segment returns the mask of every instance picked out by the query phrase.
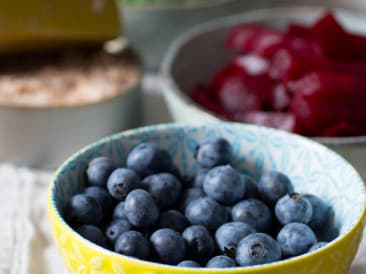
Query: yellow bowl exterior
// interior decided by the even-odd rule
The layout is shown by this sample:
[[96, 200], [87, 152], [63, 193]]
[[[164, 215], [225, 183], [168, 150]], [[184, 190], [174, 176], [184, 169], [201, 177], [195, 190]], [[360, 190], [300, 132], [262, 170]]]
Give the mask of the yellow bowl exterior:
[[250, 274], [250, 273], [261, 274], [346, 274], [357, 251], [366, 223], [366, 209], [365, 209], [359, 222], [347, 233], [336, 240], [331, 244], [322, 249], [317, 252], [308, 254], [304, 256], [274, 264], [248, 268], [223, 269], [219, 270], [193, 269], [181, 269], [153, 263], [145, 262], [118, 255], [103, 249], [83, 239], [66, 224], [57, 213], [56, 208], [52, 201], [51, 194], [52, 182], [50, 185], [48, 201], [49, 207], [49, 217], [51, 222], [53, 235], [60, 253], [64, 261], [65, 266], [70, 274], [180, 274], [214, 274], [225, 273]]
[[72, 274], [107, 274], [113, 273], [118, 274], [174, 274], [172, 273], [203, 274], [233, 273], [280, 274], [345, 274], [348, 270], [357, 250], [365, 223], [366, 217], [364, 212], [363, 217], [363, 224], [360, 222], [347, 234], [341, 237], [334, 243], [316, 253], [312, 253], [298, 258], [272, 265], [248, 268], [247, 269], [241, 268], [225, 270], [185, 269], [172, 268], [157, 264], [147, 263], [122, 256], [105, 251], [82, 239], [73, 232], [58, 218], [54, 207], [51, 206], [49, 210], [54, 238], [69, 273]]
[[[70, 274], [181, 274], [217, 274], [221, 273], [246, 274], [346, 274], [354, 258], [361, 240], [363, 230], [366, 224], [365, 192], [362, 182], [352, 167], [347, 165], [345, 178], [355, 178], [358, 184], [362, 184], [361, 188], [351, 188], [353, 181], [349, 181], [349, 189], [341, 188], [339, 194], [349, 198], [345, 201], [351, 204], [350, 209], [358, 207], [356, 218], [351, 227], [326, 246], [316, 251], [293, 258], [270, 264], [250, 267], [240, 267], [228, 269], [180, 268], [139, 260], [114, 253], [98, 246], [83, 238], [68, 225], [61, 216], [56, 206], [55, 192], [56, 186], [68, 188], [67, 181], [57, 180], [58, 176], [65, 176], [69, 170], [75, 168], [73, 161], [86, 163], [85, 155], [92, 150], [99, 150], [101, 145], [114, 143], [118, 144], [121, 136], [126, 143], [139, 138], [144, 139], [150, 133], [167, 135], [174, 133], [172, 138], [184, 138], [180, 130], [187, 129], [182, 125], [164, 125], [148, 127], [122, 133], [111, 138], [105, 139], [82, 150], [67, 161], [59, 169], [50, 184], [48, 196], [49, 214], [54, 238], [67, 269]], [[224, 124], [220, 123], [209, 126], [202, 126], [197, 129], [193, 126], [189, 126], [190, 130], [216, 129], [223, 130], [245, 130], [259, 133], [268, 138], [268, 134], [276, 133], [276, 137], [288, 135], [288, 133], [246, 125]], [[295, 137], [299, 142], [302, 151], [310, 141], [300, 137]], [[321, 153], [332, 154], [327, 148], [321, 148], [314, 142], [316, 152]], [[330, 158], [323, 158], [344, 162], [334, 155]], [[320, 168], [329, 168], [330, 172], [340, 176], [339, 172], [333, 172], [330, 167], [322, 166]], [[358, 199], [356, 191], [361, 191], [362, 199]], [[265, 139], [260, 139], [259, 145], [263, 145]], [[294, 147], [291, 154], [298, 155]], [[279, 140], [291, 142], [292, 138]], [[346, 216], [353, 213], [349, 211], [345, 211]], [[342, 169], [342, 165], [336, 165]], [[233, 134], [232, 138], [238, 135]], [[72, 192], [77, 191], [75, 188]]]

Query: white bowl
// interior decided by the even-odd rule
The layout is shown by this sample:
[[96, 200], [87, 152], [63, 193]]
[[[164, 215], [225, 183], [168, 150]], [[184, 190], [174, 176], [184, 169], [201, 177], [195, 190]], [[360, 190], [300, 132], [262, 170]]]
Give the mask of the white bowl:
[[[220, 19], [202, 24], [186, 32], [173, 43], [164, 59], [162, 67], [162, 84], [165, 98], [171, 113], [175, 121], [184, 122], [205, 123], [221, 120], [216, 116], [192, 101], [188, 94], [192, 86], [200, 82], [208, 82], [217, 70], [229, 61], [233, 53], [223, 48], [225, 38], [232, 27], [241, 23], [262, 23], [278, 27], [285, 26], [287, 22], [294, 21], [309, 24], [318, 18], [328, 8], [318, 7], [287, 7], [252, 11]], [[366, 179], [366, 135], [361, 137], [319, 138], [315, 139], [335, 150], [346, 158], [358, 169], [362, 176]], [[348, 29], [366, 34], [366, 18], [360, 15], [346, 10], [336, 10], [337, 16]]]

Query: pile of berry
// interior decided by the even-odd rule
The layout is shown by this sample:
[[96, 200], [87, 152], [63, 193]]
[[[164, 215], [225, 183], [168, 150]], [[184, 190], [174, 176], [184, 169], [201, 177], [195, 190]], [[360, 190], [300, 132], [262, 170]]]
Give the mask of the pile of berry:
[[146, 260], [184, 267], [198, 267], [221, 268], [264, 264], [299, 255], [318, 249], [327, 243], [318, 240], [321, 231], [327, 228], [329, 217], [329, 207], [316, 196], [309, 194], [302, 195], [295, 193], [290, 179], [282, 173], [275, 171], [265, 172], [257, 182], [247, 175], [241, 174], [229, 165], [232, 159], [231, 146], [224, 138], [205, 139], [196, 150], [195, 158], [200, 168], [191, 179], [180, 175], [168, 152], [152, 143], [142, 143], [134, 147], [127, 156], [127, 168], [117, 167], [106, 157], [95, 158], [90, 162], [86, 171], [87, 185], [84, 192], [71, 197], [65, 217], [69, 223], [80, 235], [97, 244], [121, 254]]

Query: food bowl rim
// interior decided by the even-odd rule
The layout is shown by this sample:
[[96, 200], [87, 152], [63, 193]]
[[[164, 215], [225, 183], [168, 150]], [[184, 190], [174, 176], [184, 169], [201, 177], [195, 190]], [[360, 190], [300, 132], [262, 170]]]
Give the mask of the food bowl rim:
[[[106, 137], [83, 148], [71, 156], [55, 171], [48, 188], [48, 202], [49, 216], [52, 221], [52, 225], [57, 225], [65, 227], [73, 236], [77, 238], [86, 245], [97, 250], [106, 256], [112, 256], [112, 258], [123, 258], [132, 262], [143, 264], [145, 266], [151, 266], [164, 268], [166, 270], [183, 269], [187, 271], [193, 271], [198, 269], [177, 267], [143, 260], [118, 254], [114, 252], [99, 246], [89, 241], [78, 234], [63, 218], [56, 205], [56, 199], [55, 195], [56, 183], [59, 177], [63, 175], [71, 162], [77, 161], [80, 156], [98, 146], [133, 135], [144, 134], [148, 132], [160, 132], [173, 131], [204, 127], [210, 126], [215, 128], [224, 126], [226, 127], [230, 126], [248, 128], [265, 131], [270, 134], [272, 133], [290, 138], [295, 138], [302, 142], [307, 143], [315, 148], [321, 149], [327, 153], [331, 154], [345, 162], [356, 176], [357, 181], [353, 182], [361, 185], [364, 191], [364, 204], [363, 209], [355, 224], [350, 228], [327, 245], [313, 252], [305, 254], [288, 259], [262, 265], [258, 265], [246, 267], [238, 267], [231, 269], [219, 269], [224, 273], [231, 273], [234, 271], [253, 271], [257, 269], [266, 269], [279, 268], [289, 263], [299, 262], [305, 258], [319, 255], [327, 250], [331, 249], [336, 244], [355, 232], [364, 223], [366, 216], [366, 187], [363, 182], [361, 177], [352, 165], [340, 155], [323, 145], [303, 136], [271, 128], [254, 125], [230, 122], [214, 122], [203, 125], [196, 125], [184, 123], [172, 123], [152, 125], [129, 130]], [[218, 271], [218, 269], [214, 269], [198, 268], [208, 273]]]
[[[161, 81], [163, 93], [172, 93], [176, 99], [180, 101], [185, 105], [208, 116], [212, 119], [231, 122], [219, 117], [211, 111], [206, 109], [195, 102], [183, 91], [177, 85], [172, 74], [173, 65], [178, 54], [185, 45], [203, 34], [215, 30], [215, 29], [242, 23], [249, 23], [262, 20], [274, 20], [282, 16], [286, 21], [287, 19], [286, 15], [291, 14], [295, 12], [318, 13], [328, 10], [328, 8], [321, 6], [301, 6], [295, 7], [279, 7], [268, 9], [267, 8], [248, 11], [233, 15], [227, 16], [217, 19], [211, 20], [207, 22], [199, 24], [185, 32], [172, 42], [162, 62], [160, 72], [162, 77]], [[349, 145], [362, 144], [366, 143], [366, 135], [361, 136], [339, 137], [310, 137], [321, 143], [327, 145]], [[362, 16], [353, 11], [336, 8], [335, 11], [350, 14], [361, 18]], [[271, 15], [268, 17], [269, 11]]]

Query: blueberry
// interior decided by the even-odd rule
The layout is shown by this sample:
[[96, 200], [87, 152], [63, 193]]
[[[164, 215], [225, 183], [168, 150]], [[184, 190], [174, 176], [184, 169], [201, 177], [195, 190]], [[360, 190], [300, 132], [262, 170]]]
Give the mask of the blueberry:
[[85, 225], [78, 227], [76, 230], [81, 236], [94, 243], [102, 247], [107, 248], [108, 246], [107, 239], [104, 235], [101, 229], [95, 226], [91, 225]]
[[154, 225], [157, 221], [159, 217], [159, 210], [155, 202], [150, 193], [140, 189], [134, 190], [128, 194], [125, 203], [125, 212], [128, 219], [131, 224], [137, 227], [144, 228], [150, 227]]
[[225, 223], [229, 220], [229, 215], [225, 207], [221, 205], [214, 200], [208, 197], [203, 197], [190, 202], [185, 211], [185, 214], [190, 223], [194, 225], [202, 225], [210, 230], [214, 231], [221, 225]]
[[118, 237], [115, 243], [115, 252], [116, 252], [123, 255], [134, 257], [141, 259], [146, 259], [150, 257], [150, 252], [149, 243], [148, 241], [142, 233], [135, 231], [129, 231], [124, 233]]
[[284, 174], [280, 172], [274, 171], [270, 171], [263, 174], [260, 179], [258, 183], [258, 190], [261, 197], [263, 201], [264, 201], [269, 205], [274, 206], [277, 201], [281, 198], [286, 195], [294, 192], [293, 186], [289, 178]]
[[189, 188], [183, 191], [183, 192], [179, 200], [178, 205], [179, 209], [183, 212], [184, 212], [189, 203], [201, 197], [204, 197], [205, 195], [202, 189], [200, 188], [196, 188]]
[[190, 260], [186, 260], [181, 262], [176, 266], [180, 267], [191, 268], [200, 268], [201, 266], [201, 265], [194, 261]]
[[317, 250], [327, 245], [329, 243], [327, 242], [318, 242], [316, 243], [310, 247], [310, 250], [309, 248], [308, 252], [312, 252]]
[[101, 157], [96, 157], [91, 160], [88, 165], [88, 167], [93, 165], [96, 164], [100, 164], [102, 162], [111, 162], [109, 158], [104, 156], [99, 156]]
[[313, 232], [318, 232], [325, 228], [325, 227], [329, 227], [330, 217], [330, 210], [328, 206], [318, 197], [314, 195], [310, 194], [304, 194], [303, 197], [307, 199], [311, 204], [313, 209], [313, 213], [309, 223], [307, 224], [315, 231]]
[[69, 202], [67, 211], [70, 222], [74, 223], [83, 224], [98, 225], [102, 223], [103, 217], [103, 210], [100, 204], [93, 198], [84, 194], [77, 194], [72, 196]]
[[204, 226], [198, 225], [194, 225], [185, 229], [182, 235], [185, 241], [187, 249], [187, 254], [189, 258], [197, 261], [197, 262], [205, 264], [213, 255], [215, 251], [215, 243], [209, 231]]
[[174, 175], [167, 173], [160, 173], [158, 174], [151, 175], [145, 178], [142, 182], [143, 188], [150, 192], [157, 204], [160, 209], [166, 209], [172, 206], [177, 201], [180, 196], [182, 189], [181, 183], [178, 180]]
[[111, 243], [114, 243], [117, 238], [122, 234], [133, 229], [132, 228], [131, 224], [128, 221], [127, 219], [117, 219], [113, 221], [112, 221], [110, 225], [106, 228], [105, 233], [106, 236]]
[[203, 186], [204, 180], [206, 175], [210, 169], [208, 169], [200, 168], [197, 172], [194, 177], [193, 187], [202, 188]]
[[122, 201], [118, 203], [115, 207], [113, 211], [113, 219], [118, 219], [127, 218], [125, 211], [125, 201]]
[[215, 234], [216, 241], [220, 250], [230, 257], [234, 257], [236, 250], [238, 244], [242, 239], [250, 234], [255, 233], [255, 230], [249, 225], [245, 223], [239, 222], [232, 222], [221, 225], [218, 229]]
[[175, 265], [185, 259], [186, 253], [186, 248], [184, 240], [181, 235], [181, 234], [171, 229], [161, 229], [156, 231], [151, 235], [150, 240], [151, 245], [155, 253], [160, 260], [164, 263]]
[[229, 268], [236, 267], [236, 264], [234, 260], [229, 257], [223, 255], [219, 255], [219, 256], [214, 257], [209, 260], [206, 266], [208, 268]]
[[239, 242], [236, 254], [236, 262], [241, 266], [250, 266], [264, 264], [273, 262], [277, 261], [281, 259], [281, 249], [279, 245], [273, 238], [266, 234], [262, 233], [255, 233], [249, 235], [243, 239]]
[[226, 205], [232, 205], [240, 200], [244, 197], [245, 191], [245, 185], [241, 175], [234, 169], [231, 166], [227, 165], [225, 166], [219, 166], [212, 169], [206, 174], [203, 185], [203, 189], [208, 196], [220, 203]]
[[312, 245], [314, 245], [317, 241], [316, 237], [311, 228], [306, 225], [302, 223], [291, 223], [284, 226], [280, 231], [277, 237], [277, 240], [282, 250], [283, 257], [288, 257], [300, 255], [306, 253]]
[[115, 167], [113, 163], [106, 157], [97, 157], [99, 158], [95, 158], [90, 162], [86, 171], [87, 178], [89, 185], [103, 187], [105, 187], [108, 178], [111, 173], [114, 169]]
[[311, 203], [307, 199], [296, 193], [292, 193], [283, 197], [276, 203], [275, 208], [275, 213], [277, 218], [281, 224], [285, 225], [289, 223], [297, 222], [307, 224], [311, 219], [313, 213], [313, 209]]
[[186, 217], [180, 212], [176, 210], [169, 210], [161, 213], [157, 224], [157, 228], [160, 229], [165, 228], [169, 228], [181, 233], [189, 226], [189, 223]]
[[198, 147], [196, 152], [195, 157], [198, 163], [201, 167], [208, 168], [212, 168], [216, 166], [229, 164], [232, 156], [231, 147], [227, 140], [220, 138], [209, 138], [200, 143]]
[[257, 232], [267, 232], [271, 229], [273, 217], [271, 211], [267, 205], [261, 201], [256, 199], [248, 199], [242, 201], [238, 203], [232, 208], [231, 213], [233, 221], [237, 221], [246, 223], [254, 228]]
[[139, 174], [143, 178], [149, 175], [157, 173], [166, 172], [171, 172], [173, 168], [173, 163], [171, 157], [167, 151], [158, 147], [156, 144], [150, 143], [141, 143], [133, 148], [129, 153], [127, 159], [127, 167], [133, 170]]
[[92, 187], [88, 187], [84, 190], [84, 194], [93, 198], [100, 204], [103, 210], [103, 215], [106, 220], [110, 216], [110, 214], [113, 209], [114, 203], [113, 199], [104, 188], [99, 187], [95, 186], [90, 186]]
[[257, 183], [254, 180], [254, 179], [246, 175], [242, 175], [242, 178], [244, 182], [246, 189], [245, 194], [245, 198], [248, 199], [252, 198], [257, 199], [259, 199], [259, 195]]
[[118, 200], [125, 200], [129, 192], [140, 187], [141, 186], [141, 182], [139, 177], [134, 171], [127, 169], [123, 168], [119, 168], [114, 170], [108, 179], [107, 184], [108, 191], [112, 197]]

